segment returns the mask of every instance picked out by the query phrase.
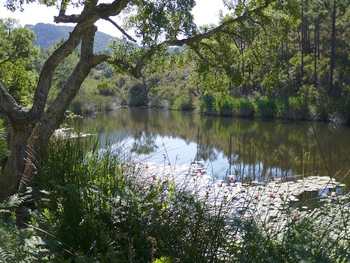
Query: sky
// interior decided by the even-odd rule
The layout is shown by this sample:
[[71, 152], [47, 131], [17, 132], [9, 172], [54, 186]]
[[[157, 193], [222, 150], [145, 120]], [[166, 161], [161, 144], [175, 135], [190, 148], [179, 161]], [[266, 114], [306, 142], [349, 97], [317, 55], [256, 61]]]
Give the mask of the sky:
[[[4, 6], [5, 0], [0, 0], [0, 18], [8, 18], [10, 17], [19, 20], [21, 26], [28, 24], [34, 25], [40, 22], [45, 23], [53, 23], [53, 17], [58, 15], [59, 10], [55, 7], [47, 7], [42, 5], [34, 4], [24, 5], [24, 12], [17, 11], [13, 13], [7, 10]], [[217, 24], [219, 20], [219, 11], [224, 8], [222, 0], [197, 0], [196, 5], [193, 11], [196, 25], [210, 24], [212, 23]], [[100, 21], [96, 23], [98, 30], [116, 37], [120, 37], [121, 33], [110, 23], [106, 21]], [[71, 14], [78, 13], [78, 9], [70, 9], [66, 11], [66, 14]], [[121, 24], [119, 20], [114, 20], [116, 22]]]

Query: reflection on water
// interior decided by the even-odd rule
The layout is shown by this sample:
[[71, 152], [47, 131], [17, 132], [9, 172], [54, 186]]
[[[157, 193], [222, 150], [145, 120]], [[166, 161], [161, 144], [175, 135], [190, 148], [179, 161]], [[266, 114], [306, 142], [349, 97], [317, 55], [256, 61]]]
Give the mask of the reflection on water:
[[344, 177], [350, 169], [350, 128], [335, 128], [323, 123], [316, 123], [312, 124], [308, 122], [290, 123], [214, 117], [197, 114], [187, 114], [182, 112], [160, 111], [141, 109], [123, 109], [110, 114], [90, 119], [81, 120], [81, 130], [94, 125], [101, 133], [101, 140], [108, 138], [112, 141], [119, 139], [132, 153], [136, 154], [141, 158], [152, 162], [176, 164], [190, 163], [194, 159], [204, 160], [210, 172], [216, 177], [222, 179], [229, 174], [234, 174], [239, 181], [265, 181], [281, 176], [286, 178], [296, 175], [326, 175], [333, 176], [350, 186], [349, 176]]

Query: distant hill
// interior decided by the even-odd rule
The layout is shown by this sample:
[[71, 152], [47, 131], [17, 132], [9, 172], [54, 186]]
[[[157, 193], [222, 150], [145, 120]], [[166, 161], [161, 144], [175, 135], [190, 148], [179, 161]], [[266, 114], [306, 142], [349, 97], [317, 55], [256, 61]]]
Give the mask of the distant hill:
[[[67, 39], [69, 36], [69, 32], [73, 31], [73, 26], [60, 26], [52, 24], [39, 23], [35, 25], [26, 25], [26, 27], [34, 31], [36, 35], [36, 40], [34, 45], [38, 46], [42, 49], [48, 48], [50, 46], [54, 45], [63, 38]], [[109, 41], [115, 37], [98, 31], [96, 34], [94, 48], [95, 52], [100, 51], [105, 52]]]

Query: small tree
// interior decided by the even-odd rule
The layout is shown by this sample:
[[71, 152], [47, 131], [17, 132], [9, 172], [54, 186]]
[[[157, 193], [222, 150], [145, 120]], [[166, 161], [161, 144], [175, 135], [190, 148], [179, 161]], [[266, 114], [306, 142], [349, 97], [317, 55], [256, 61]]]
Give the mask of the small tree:
[[[195, 51], [198, 59], [202, 59], [199, 49], [201, 45], [211, 45], [209, 40], [221, 35], [234, 35], [237, 25], [252, 18], [258, 25], [260, 19], [264, 25], [268, 19], [268, 13], [264, 11], [269, 7], [280, 9], [292, 1], [271, 0], [241, 1], [235, 6], [232, 1], [224, 1], [227, 7], [233, 11], [231, 15], [226, 16], [218, 26], [214, 27], [198, 29], [194, 23], [191, 11], [195, 4], [195, 0], [154, 0], [150, 1], [134, 0], [115, 0], [108, 3], [99, 4], [97, 0], [81, 1], [75, 1], [63, 0], [60, 4], [55, 1], [39, 1], [40, 3], [61, 5], [61, 9], [58, 16], [54, 17], [55, 23], [76, 23], [74, 28], [67, 39], [59, 46], [45, 62], [39, 76], [31, 107], [27, 108], [22, 106], [8, 90], [5, 83], [0, 83], [0, 107], [9, 119], [11, 130], [11, 136], [9, 144], [10, 153], [4, 166], [0, 178], [0, 200], [33, 183], [35, 176], [35, 157], [45, 151], [50, 138], [63, 119], [65, 112], [76, 95], [82, 83], [88, 75], [91, 69], [104, 62], [112, 64], [117, 70], [131, 75], [137, 78], [141, 77], [146, 65], [157, 60], [154, 58], [163, 56], [169, 46], [185, 46]], [[114, 55], [102, 54], [96, 55], [93, 51], [94, 37], [97, 30], [95, 23], [102, 19], [109, 21], [125, 35], [125, 41], [116, 42], [114, 46]], [[48, 94], [52, 86], [54, 72], [63, 60], [71, 54], [80, 45], [81, 57], [51, 104], [47, 105]], [[130, 42], [137, 42], [123, 28], [114, 22], [111, 17], [125, 16], [125, 26], [129, 29], [134, 29], [136, 38], [141, 47], [137, 48]], [[83, 5], [83, 10], [80, 14], [66, 15], [65, 11], [66, 5]], [[20, 0], [6, 0], [7, 8], [12, 9], [21, 8], [24, 1]], [[26, 2], [35, 2], [30, 0]]]

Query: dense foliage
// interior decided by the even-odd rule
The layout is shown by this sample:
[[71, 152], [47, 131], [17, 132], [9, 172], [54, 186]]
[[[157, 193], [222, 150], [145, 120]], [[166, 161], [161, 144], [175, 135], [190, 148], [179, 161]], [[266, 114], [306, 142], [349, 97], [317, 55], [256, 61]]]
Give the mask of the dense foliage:
[[16, 21], [12, 19], [2, 20], [0, 18], [0, 81], [7, 87], [8, 91], [19, 104], [26, 106], [31, 103], [32, 96], [37, 80], [38, 75], [34, 68], [33, 63], [39, 52], [38, 48], [34, 47], [33, 44], [35, 37], [34, 33], [28, 29], [19, 27]]

